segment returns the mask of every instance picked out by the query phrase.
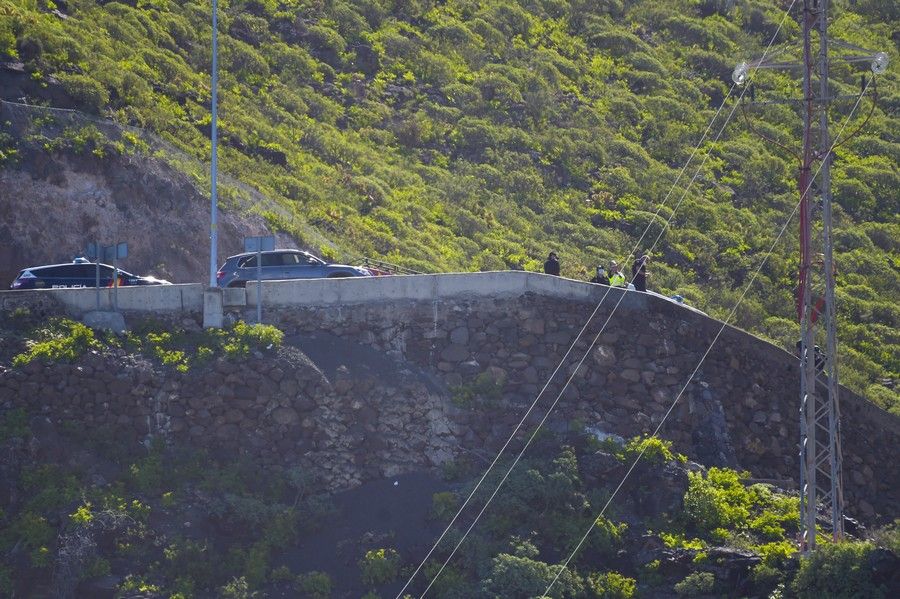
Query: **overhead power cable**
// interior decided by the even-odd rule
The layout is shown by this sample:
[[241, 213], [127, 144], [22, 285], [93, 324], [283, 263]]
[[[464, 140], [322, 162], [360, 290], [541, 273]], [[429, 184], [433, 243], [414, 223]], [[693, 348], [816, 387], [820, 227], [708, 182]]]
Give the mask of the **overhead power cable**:
[[[740, 297], [723, 323], [705, 352], [657, 426], [650, 438], [656, 438], [662, 427], [718, 340], [722, 333], [737, 311], [795, 215], [800, 205], [798, 201], [780, 229], [778, 234], [742, 292]], [[598, 519], [602, 517], [635, 468], [642, 458], [646, 450], [646, 445], [639, 453], [597, 516], [591, 520], [591, 524], [557, 572], [545, 591], [544, 595], [549, 596], [549, 592], [560, 576], [580, 549], [594, 528]], [[830, 157], [840, 138], [872, 81], [865, 86], [826, 154], [822, 157], [819, 167], [800, 197], [806, 196], [824, 164]]]
[[[485, 471], [447, 526], [414, 571], [398, 594], [399, 599], [452, 528], [521, 428], [584, 334], [611, 290], [611, 287], [604, 294], [571, 344], [563, 357], [494, 459]], [[557, 403], [573, 378], [570, 377], [542, 420], [475, 519], [423, 592], [423, 597], [438, 578], [495, 496]], [[665, 205], [677, 184], [698, 150], [705, 140], [714, 123], [734, 89], [732, 85], [687, 161], [679, 173], [662, 202], [635, 245], [625, 262], [634, 255], [661, 210]], [[792, 0], [767, 46], [766, 53], [770, 50], [796, 0]], [[695, 180], [706, 161], [703, 162], [679, 201], [678, 206]], [[675, 211], [673, 211], [654, 243], [653, 248], [673, 218]], [[579, 367], [599, 337], [599, 332], [579, 363]], [[603, 327], [607, 324], [624, 297], [623, 293]], [[734, 108], [717, 136], [716, 142], [734, 113]], [[740, 97], [747, 91], [745, 87]]]
[[[507, 448], [521, 429], [527, 419], [577, 344], [581, 339], [612, 289], [608, 288], [593, 311], [544, 385], [522, 417], [507, 440], [462, 504], [453, 518], [421, 561], [396, 597], [399, 599], [446, 536], [504, 453]], [[675, 188], [699, 148], [706, 139], [712, 126], [734, 89], [734, 84], [723, 100], [687, 161], [678, 174], [675, 180], [634, 247], [628, 257], [633, 256]], [[443, 568], [431, 581], [436, 580]]]
[[[522, 448], [504, 474], [494, 490], [434, 577], [429, 583], [422, 595], [426, 594], [456, 553], [500, 490], [539, 432], [561, 399], [563, 394], [569, 386], [611, 320], [619, 306], [628, 292], [623, 290], [615, 305], [579, 360], [557, 395]], [[652, 251], [669, 225], [677, 210], [702, 169], [709, 154], [707, 153], [685, 190], [676, 206], [650, 248]], [[593, 319], [611, 289], [606, 291], [558, 367], [557, 372]], [[733, 109], [712, 142], [717, 142], [734, 113]], [[527, 417], [541, 396], [540, 393], [525, 417]], [[630, 284], [634, 281], [637, 276], [637, 270], [631, 277]], [[548, 380], [546, 387], [553, 379], [557, 371]], [[639, 245], [632, 250], [632, 255]]]

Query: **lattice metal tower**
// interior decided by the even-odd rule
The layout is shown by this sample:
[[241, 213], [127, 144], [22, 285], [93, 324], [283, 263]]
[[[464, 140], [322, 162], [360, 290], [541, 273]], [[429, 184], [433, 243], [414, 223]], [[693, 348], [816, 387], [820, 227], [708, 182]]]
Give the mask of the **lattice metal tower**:
[[[818, 508], [830, 515], [832, 538], [837, 540], [843, 537], [843, 493], [834, 296], [834, 269], [832, 235], [832, 200], [830, 187], [831, 141], [828, 123], [829, 90], [828, 27], [828, 0], [804, 0], [802, 17], [803, 45], [803, 76], [804, 106], [803, 149], [799, 181], [800, 193], [800, 238], [801, 254], [798, 293], [798, 304], [801, 327], [800, 365], [801, 369], [800, 399], [801, 521], [801, 551], [815, 549]], [[812, 244], [812, 166], [820, 159], [817, 185], [822, 205], [822, 239], [824, 252], [821, 260], [814, 260]], [[814, 327], [820, 323], [825, 330], [825, 352], [817, 351]], [[814, 298], [814, 280], [816, 276], [824, 278], [824, 297]], [[818, 53], [813, 50], [813, 32], [818, 32]]]
[[[735, 83], [746, 83], [749, 68], [801, 68], [803, 73], [803, 97], [799, 100], [782, 99], [758, 104], [800, 103], [803, 117], [802, 149], [796, 153], [799, 163], [800, 264], [796, 301], [801, 334], [798, 350], [800, 361], [800, 466], [801, 500], [800, 509], [801, 551], [808, 552], [815, 548], [817, 524], [830, 531], [833, 540], [840, 540], [844, 535], [843, 519], [844, 500], [841, 451], [840, 410], [836, 348], [835, 295], [834, 291], [836, 270], [833, 256], [832, 223], [831, 168], [833, 145], [829, 130], [829, 105], [833, 100], [855, 98], [859, 102], [869, 87], [864, 78], [860, 94], [856, 96], [836, 96], [829, 85], [828, 0], [803, 0], [800, 21], [802, 32], [802, 61], [799, 65], [790, 63], [766, 63], [761, 60], [738, 65], [733, 76]], [[870, 62], [875, 75], [883, 71], [887, 63], [887, 55], [883, 53], [871, 54], [860, 48], [834, 42], [838, 45], [867, 53], [863, 56], [845, 57], [850, 62]], [[821, 246], [814, 248], [813, 223], [817, 211], [812, 199], [816, 194], [820, 198], [822, 225]], [[824, 331], [825, 350], [821, 350], [816, 344], [816, 328]], [[817, 522], [818, 513], [827, 514], [827, 519]], [[765, 139], [786, 150], [784, 145], [760, 135]], [[755, 100], [755, 93], [751, 85], [750, 96]], [[873, 85], [873, 106], [877, 94]], [[843, 140], [860, 131], [861, 126]]]

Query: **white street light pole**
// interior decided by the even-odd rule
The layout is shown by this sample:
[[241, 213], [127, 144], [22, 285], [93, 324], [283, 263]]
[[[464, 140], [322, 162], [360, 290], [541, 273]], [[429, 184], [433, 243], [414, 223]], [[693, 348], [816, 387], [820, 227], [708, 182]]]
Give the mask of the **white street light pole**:
[[210, 269], [209, 286], [213, 289], [217, 284], [217, 224], [218, 219], [217, 208], [217, 81], [218, 77], [217, 68], [217, 0], [212, 0], [212, 33], [211, 114], [211, 207], [210, 234]]

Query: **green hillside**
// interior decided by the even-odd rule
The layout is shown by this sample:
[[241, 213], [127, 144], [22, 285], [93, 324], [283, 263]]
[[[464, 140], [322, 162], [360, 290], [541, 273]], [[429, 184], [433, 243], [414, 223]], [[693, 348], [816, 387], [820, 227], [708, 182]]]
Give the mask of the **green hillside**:
[[[599, 260], [626, 259], [647, 225], [652, 226], [640, 249], [650, 247], [695, 172], [689, 168], [657, 217], [653, 217], [729, 88], [734, 64], [761, 55], [789, 2], [705, 0], [224, 0], [220, 1], [220, 163], [225, 172], [253, 186], [278, 204], [269, 214], [273, 228], [293, 232], [301, 242], [327, 254], [374, 256], [427, 271], [538, 268], [550, 248], [560, 252], [564, 275], [586, 279]], [[101, 1], [0, 0], [0, 60], [20, 60], [33, 80], [51, 89], [60, 84], [80, 110], [151, 130], [201, 160], [209, 158], [211, 41], [210, 4], [167, 0]], [[877, 83], [880, 100], [864, 130], [837, 150], [834, 164], [842, 381], [898, 413], [900, 398], [891, 381], [900, 378], [900, 309], [894, 304], [900, 289], [900, 135], [897, 40], [900, 11], [892, 1], [832, 2], [832, 36], [891, 56], [893, 63]], [[710, 155], [654, 251], [651, 287], [680, 295], [696, 306], [724, 318], [797, 201], [795, 159], [752, 134], [738, 111], [718, 142], [707, 142], [693, 164]], [[735, 324], [791, 347], [798, 334], [792, 311], [798, 245], [794, 221], [738, 312]], [[793, 108], [779, 105], [747, 109], [756, 126], [785, 144], [797, 143], [800, 121]], [[764, 72], [759, 75], [757, 96], [800, 95], [791, 73]], [[834, 67], [839, 93], [855, 93], [866, 65]], [[775, 45], [797, 47], [797, 20], [787, 19]], [[0, 134], [0, 160], [14, 165], [18, 140]], [[852, 100], [832, 108], [837, 130]], [[855, 129], [870, 109], [866, 99], [847, 130]]]

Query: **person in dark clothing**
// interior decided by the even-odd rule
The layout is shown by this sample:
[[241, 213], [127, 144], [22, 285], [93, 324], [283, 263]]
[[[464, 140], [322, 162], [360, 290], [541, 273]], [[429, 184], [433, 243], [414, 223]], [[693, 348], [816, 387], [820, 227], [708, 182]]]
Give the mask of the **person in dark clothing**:
[[589, 282], [594, 283], [606, 285], [610, 285], [610, 279], [602, 265], [599, 265], [596, 270], [596, 275]]
[[558, 257], [555, 252], [550, 252], [548, 257], [544, 264], [544, 273], [547, 274], [558, 276], [560, 275], [560, 265]]
[[[818, 345], [814, 345], [813, 352], [814, 365], [816, 373], [818, 374], [823, 372], [825, 367], [825, 362], [826, 362], [824, 353]], [[802, 360], [802, 340], [798, 340], [796, 344], [796, 353]]]
[[636, 290], [646, 292], [646, 280], [648, 275], [647, 264], [650, 259], [649, 254], [645, 254], [633, 263], [632, 268], [633, 284]]

